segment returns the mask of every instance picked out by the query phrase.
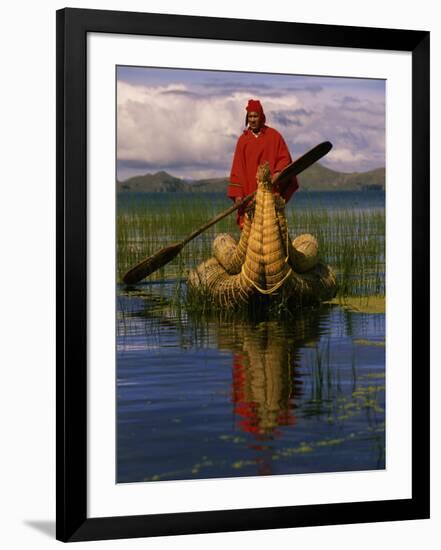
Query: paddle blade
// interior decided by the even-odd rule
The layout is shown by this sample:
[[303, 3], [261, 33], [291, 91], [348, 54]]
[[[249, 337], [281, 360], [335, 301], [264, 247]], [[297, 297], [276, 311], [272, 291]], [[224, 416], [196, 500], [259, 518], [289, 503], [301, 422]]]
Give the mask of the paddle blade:
[[123, 280], [124, 284], [135, 284], [165, 265], [175, 258], [179, 253], [183, 247], [183, 243], [176, 243], [163, 248], [151, 256], [141, 262], [132, 268], [124, 275]]
[[332, 148], [332, 143], [328, 141], [325, 141], [316, 146], [287, 166], [278, 174], [273, 183], [276, 183], [280, 191], [283, 191], [286, 186], [290, 181], [292, 177], [299, 174], [326, 155]]

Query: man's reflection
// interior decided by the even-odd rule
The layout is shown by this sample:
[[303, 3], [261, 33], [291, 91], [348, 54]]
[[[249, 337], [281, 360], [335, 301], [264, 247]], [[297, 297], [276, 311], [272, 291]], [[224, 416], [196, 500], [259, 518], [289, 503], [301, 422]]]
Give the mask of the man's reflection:
[[295, 412], [295, 400], [302, 394], [302, 381], [300, 373], [300, 347], [317, 342], [320, 336], [321, 318], [326, 312], [318, 310], [312, 310], [305, 312], [299, 312], [295, 319], [289, 322], [264, 322], [253, 324], [244, 322], [219, 328], [218, 337], [219, 348], [233, 350], [232, 379], [232, 401], [237, 423], [241, 430], [252, 434], [260, 441], [271, 440], [279, 434], [279, 428], [294, 425], [296, 421]]

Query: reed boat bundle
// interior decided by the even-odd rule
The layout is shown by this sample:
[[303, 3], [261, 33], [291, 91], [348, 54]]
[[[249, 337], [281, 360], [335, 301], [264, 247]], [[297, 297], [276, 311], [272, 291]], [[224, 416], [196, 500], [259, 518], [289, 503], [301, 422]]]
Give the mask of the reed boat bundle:
[[292, 241], [289, 235], [285, 212], [285, 203], [281, 197], [273, 193], [271, 176], [268, 163], [264, 163], [259, 168], [257, 174], [257, 189], [255, 205], [246, 212], [244, 225], [238, 244], [230, 234], [219, 234], [212, 244], [213, 257], [202, 263], [190, 273], [188, 284], [190, 289], [208, 294], [216, 306], [229, 309], [249, 303], [256, 297], [266, 296], [274, 300], [282, 298], [291, 305], [297, 307], [331, 299], [336, 295], [336, 278], [331, 268], [319, 260], [317, 240], [311, 234], [302, 234]]

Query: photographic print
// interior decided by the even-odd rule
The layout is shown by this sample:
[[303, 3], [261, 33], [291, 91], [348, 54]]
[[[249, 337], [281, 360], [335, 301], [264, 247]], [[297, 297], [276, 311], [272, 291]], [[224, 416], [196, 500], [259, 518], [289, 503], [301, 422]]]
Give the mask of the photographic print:
[[117, 483], [374, 470], [385, 469], [385, 97], [386, 81], [373, 79], [230, 72], [126, 66], [117, 66], [116, 253]]
[[429, 518], [429, 32], [423, 31], [75, 9], [57, 10], [57, 540], [73, 541], [284, 528]]

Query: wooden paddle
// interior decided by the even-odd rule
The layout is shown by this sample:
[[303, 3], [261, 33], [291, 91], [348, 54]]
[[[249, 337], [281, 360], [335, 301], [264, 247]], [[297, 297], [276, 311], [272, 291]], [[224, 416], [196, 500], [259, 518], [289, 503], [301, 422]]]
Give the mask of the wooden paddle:
[[[248, 202], [255, 196], [255, 191], [216, 216], [181, 241], [164, 247], [129, 270], [123, 277], [123, 282], [130, 285], [135, 284], [165, 265], [175, 258], [186, 244], [213, 225], [225, 217], [229, 215]], [[292, 177], [300, 173], [317, 161], [329, 152], [332, 147], [331, 142], [327, 141], [318, 145], [303, 155], [283, 169], [274, 180], [277, 185], [278, 192], [282, 194], [284, 190], [289, 184]]]

